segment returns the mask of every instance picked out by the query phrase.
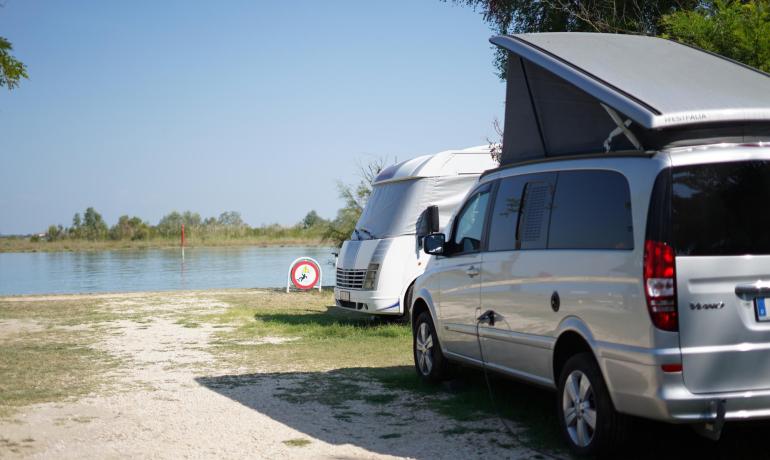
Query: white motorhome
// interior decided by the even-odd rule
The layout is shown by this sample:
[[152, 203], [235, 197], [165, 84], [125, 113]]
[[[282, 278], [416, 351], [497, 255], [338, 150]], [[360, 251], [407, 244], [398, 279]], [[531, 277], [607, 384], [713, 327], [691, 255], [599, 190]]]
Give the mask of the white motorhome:
[[422, 156], [393, 165], [383, 170], [375, 180], [371, 195], [350, 239], [344, 243], [337, 258], [335, 298], [337, 307], [369, 314], [402, 316], [408, 313], [408, 298], [413, 282], [424, 270], [430, 256], [421, 251], [422, 236], [428, 233], [442, 230], [459, 204], [484, 171], [499, 166], [492, 158], [488, 145], [461, 150], [453, 150]]

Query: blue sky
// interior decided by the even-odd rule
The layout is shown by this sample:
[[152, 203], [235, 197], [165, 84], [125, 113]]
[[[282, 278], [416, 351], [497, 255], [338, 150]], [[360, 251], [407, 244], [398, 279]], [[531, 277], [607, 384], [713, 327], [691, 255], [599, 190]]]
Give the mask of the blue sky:
[[228, 210], [239, 210], [248, 224], [295, 224], [311, 209], [332, 218], [340, 206], [335, 181], [354, 182], [357, 164], [379, 157], [405, 159], [446, 149], [481, 145], [494, 136], [492, 121], [503, 116], [504, 86], [495, 76], [489, 30], [477, 11], [436, 0], [255, 2], [251, 1], [80, 1], [6, 0], [0, 11], [0, 35], [12, 40], [15, 55], [27, 64], [30, 78], [14, 91], [0, 91], [0, 234], [41, 232], [50, 224], [69, 225], [73, 214], [93, 205], [111, 226], [121, 214], [137, 215], [153, 223], [172, 210], [193, 210], [207, 217]]

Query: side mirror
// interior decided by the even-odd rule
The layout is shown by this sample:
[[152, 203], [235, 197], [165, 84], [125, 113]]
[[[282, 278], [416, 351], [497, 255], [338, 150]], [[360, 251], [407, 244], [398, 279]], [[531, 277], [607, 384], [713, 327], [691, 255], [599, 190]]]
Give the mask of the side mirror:
[[439, 209], [437, 205], [432, 205], [427, 208], [428, 225], [429, 229], [429, 233], [433, 234], [439, 232]]
[[418, 237], [422, 237], [439, 231], [439, 217], [438, 206], [433, 205], [426, 208], [419, 216], [416, 227], [416, 232]]
[[439, 255], [443, 254], [445, 242], [446, 238], [444, 234], [440, 233], [435, 233], [428, 235], [423, 238], [423, 249], [425, 253], [432, 255]]

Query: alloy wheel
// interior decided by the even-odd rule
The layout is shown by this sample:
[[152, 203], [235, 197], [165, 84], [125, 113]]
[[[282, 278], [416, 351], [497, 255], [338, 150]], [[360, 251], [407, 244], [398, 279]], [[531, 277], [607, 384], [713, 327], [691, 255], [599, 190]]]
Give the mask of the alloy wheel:
[[433, 367], [433, 358], [432, 354], [433, 350], [433, 340], [431, 330], [429, 324], [426, 322], [422, 322], [418, 329], [415, 343], [418, 366], [421, 373], [426, 376], [430, 374]]
[[593, 439], [596, 430], [597, 414], [593, 389], [590, 381], [584, 373], [577, 369], [570, 373], [565, 382], [562, 398], [563, 415], [567, 431], [573, 443], [580, 447], [587, 447]]

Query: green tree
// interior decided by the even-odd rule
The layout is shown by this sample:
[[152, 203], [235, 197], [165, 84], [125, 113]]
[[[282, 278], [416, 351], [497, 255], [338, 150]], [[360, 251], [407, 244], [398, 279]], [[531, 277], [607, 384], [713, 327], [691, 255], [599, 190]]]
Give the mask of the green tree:
[[149, 238], [149, 225], [136, 216], [131, 218], [127, 215], [123, 215], [119, 219], [117, 224], [110, 229], [109, 234], [110, 238], [114, 240], [145, 240]]
[[[496, 33], [504, 34], [536, 32], [577, 31], [643, 34], [648, 35], [656, 35], [660, 33], [660, 19], [665, 15], [681, 11], [692, 10], [702, 2], [691, 0], [655, 0], [649, 1], [627, 0], [572, 0], [537, 0], [533, 1], [519, 0], [452, 0], [453, 3], [466, 5], [480, 11], [484, 19]], [[507, 55], [504, 51], [497, 49], [495, 61], [501, 78], [505, 78]]]
[[101, 240], [106, 238], [108, 233], [108, 228], [101, 215], [92, 206], [86, 209], [83, 218], [83, 223], [81, 227], [82, 231], [81, 237], [91, 240]]
[[372, 191], [373, 184], [380, 172], [384, 169], [388, 162], [387, 158], [378, 158], [364, 165], [359, 165], [360, 182], [356, 185], [349, 185], [341, 182], [337, 184], [340, 198], [345, 202], [343, 208], [339, 209], [335, 218], [329, 225], [323, 237], [339, 247], [345, 241], [349, 239], [354, 231], [357, 222]]
[[195, 213], [188, 210], [183, 213], [182, 216], [183, 223], [185, 224], [186, 228], [191, 228], [200, 226], [202, 223], [202, 219], [199, 213]]
[[60, 225], [50, 225], [46, 233], [46, 240], [50, 242], [56, 241], [60, 239], [64, 236], [64, 228]]
[[239, 212], [235, 211], [228, 211], [221, 213], [217, 221], [217, 226], [215, 227], [220, 235], [223, 235], [229, 238], [244, 236], [248, 231], [248, 227], [243, 220]]
[[4, 37], [0, 37], [0, 87], [5, 87], [10, 90], [18, 86], [19, 82], [22, 78], [28, 78], [26, 67], [23, 63], [10, 54], [13, 49], [11, 42]]
[[185, 224], [186, 235], [188, 235], [192, 232], [199, 230], [202, 225], [202, 219], [199, 213], [195, 213], [188, 210], [183, 213], [181, 213], [174, 211], [162, 217], [157, 226], [157, 230], [160, 235], [165, 237], [180, 236], [181, 234], [181, 225]]
[[324, 219], [318, 215], [318, 213], [314, 210], [310, 210], [302, 220], [299, 225], [302, 228], [307, 230], [318, 226], [327, 224], [328, 222]]
[[239, 212], [235, 211], [227, 211], [222, 213], [221, 213], [217, 221], [218, 224], [223, 226], [230, 227], [241, 227], [246, 226]]
[[158, 233], [162, 236], [167, 237], [181, 235], [181, 226], [184, 222], [182, 214], [176, 211], [172, 211], [172, 212], [162, 217], [157, 226]]
[[75, 213], [72, 220], [72, 227], [68, 228], [69, 235], [73, 238], [80, 238], [82, 233], [82, 221], [81, 217], [79, 213]]
[[679, 11], [663, 16], [661, 23], [664, 37], [673, 39], [720, 54], [770, 73], [770, 0], [747, 1], [719, 0], [711, 2], [702, 2], [692, 11]]

